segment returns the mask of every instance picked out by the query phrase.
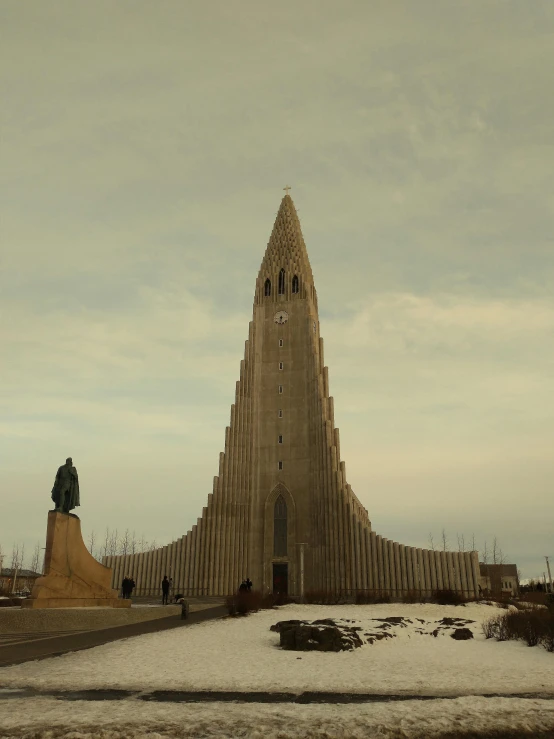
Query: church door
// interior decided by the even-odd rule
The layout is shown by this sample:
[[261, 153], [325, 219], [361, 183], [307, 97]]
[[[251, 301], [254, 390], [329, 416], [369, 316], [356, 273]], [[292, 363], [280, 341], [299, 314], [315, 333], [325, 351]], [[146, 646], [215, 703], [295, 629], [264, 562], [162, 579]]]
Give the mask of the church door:
[[288, 593], [288, 563], [273, 563], [273, 593], [285, 595]]

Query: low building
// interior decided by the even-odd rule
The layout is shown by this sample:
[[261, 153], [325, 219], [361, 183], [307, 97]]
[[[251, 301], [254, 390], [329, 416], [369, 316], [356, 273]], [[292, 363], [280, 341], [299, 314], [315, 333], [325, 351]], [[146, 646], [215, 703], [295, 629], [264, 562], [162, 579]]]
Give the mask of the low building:
[[497, 596], [501, 595], [512, 596], [518, 596], [520, 588], [517, 569], [517, 564], [491, 564], [479, 563], [480, 573], [479, 587], [483, 596]]
[[13, 592], [30, 592], [37, 578], [42, 577], [41, 573], [38, 573], [31, 570], [23, 569], [19, 569], [3, 568], [0, 572], [0, 591], [10, 594]]

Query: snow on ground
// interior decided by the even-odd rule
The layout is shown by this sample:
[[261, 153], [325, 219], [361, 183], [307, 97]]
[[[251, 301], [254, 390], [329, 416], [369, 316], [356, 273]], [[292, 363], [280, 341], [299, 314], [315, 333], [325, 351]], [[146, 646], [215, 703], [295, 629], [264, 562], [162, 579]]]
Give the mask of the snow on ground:
[[178, 739], [186, 737], [201, 737], [205, 739], [221, 739], [231, 737], [247, 737], [253, 739], [363, 739], [378, 737], [382, 739], [435, 739], [447, 732], [510, 731], [533, 732], [524, 736], [552, 736], [548, 730], [554, 731], [554, 701], [535, 699], [470, 697], [447, 700], [393, 702], [360, 705], [232, 704], [185, 704], [147, 703], [139, 701], [63, 702], [50, 698], [9, 700], [9, 706], [0, 701], [0, 738], [41, 739], [60, 739], [68, 736], [74, 739]]
[[[444, 695], [466, 695], [486, 693], [554, 693], [554, 657], [541, 647], [530, 648], [520, 642], [498, 642], [484, 639], [480, 625], [483, 620], [499, 613], [497, 607], [481, 604], [470, 604], [465, 607], [443, 606], [432, 604], [380, 604], [331, 606], [293, 605], [256, 613], [244, 618], [229, 618], [123, 640], [80, 652], [0, 669], [0, 686], [66, 690], [93, 688], [120, 688], [136, 690], [171, 690], [274, 691], [302, 692], [306, 690]], [[349, 652], [333, 653], [284, 651], [279, 648], [279, 635], [268, 628], [279, 620], [331, 618], [353, 619], [371, 631], [373, 618], [385, 618], [391, 616], [403, 616], [414, 621], [410, 628], [398, 628], [394, 639], [385, 639]], [[415, 619], [434, 622], [446, 616], [475, 620], [469, 626], [475, 634], [474, 640], [456, 642], [445, 632], [436, 637], [415, 633], [422, 624]]]

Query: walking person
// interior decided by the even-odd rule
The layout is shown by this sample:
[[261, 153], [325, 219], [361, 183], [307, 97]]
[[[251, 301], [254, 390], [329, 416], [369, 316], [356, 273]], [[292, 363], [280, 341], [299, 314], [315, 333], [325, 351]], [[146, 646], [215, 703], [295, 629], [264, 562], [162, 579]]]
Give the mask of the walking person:
[[124, 600], [125, 599], [127, 598], [128, 586], [129, 581], [127, 576], [125, 576], [122, 581], [121, 588], [121, 596]]
[[162, 605], [167, 605], [168, 603], [168, 599], [170, 583], [166, 574], [164, 577], [161, 584], [162, 588]]

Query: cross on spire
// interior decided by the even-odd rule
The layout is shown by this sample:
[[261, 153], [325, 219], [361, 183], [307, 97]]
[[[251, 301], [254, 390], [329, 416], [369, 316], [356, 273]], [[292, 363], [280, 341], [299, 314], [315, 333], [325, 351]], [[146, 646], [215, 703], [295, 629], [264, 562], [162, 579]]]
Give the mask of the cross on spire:
[[291, 188], [291, 186], [287, 186], [289, 185], [286, 186], [282, 189], [285, 190], [287, 196], [290, 193], [288, 192]]

